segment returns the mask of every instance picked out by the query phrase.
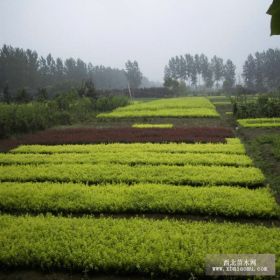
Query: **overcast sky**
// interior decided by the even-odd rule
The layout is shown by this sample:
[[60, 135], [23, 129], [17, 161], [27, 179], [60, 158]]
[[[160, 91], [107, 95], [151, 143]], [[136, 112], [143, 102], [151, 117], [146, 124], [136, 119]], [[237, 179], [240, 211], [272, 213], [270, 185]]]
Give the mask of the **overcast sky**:
[[170, 57], [187, 53], [204, 53], [209, 56], [217, 55], [225, 59], [231, 58], [240, 70], [242, 65], [248, 54], [272, 48], [280, 47], [280, 36], [270, 37], [270, 17], [265, 12], [273, 0], [112, 0], [0, 0], [0, 44], [9, 44], [15, 47], [30, 48], [45, 56], [50, 53], [55, 57], [79, 57], [86, 62], [92, 62], [95, 66], [100, 64], [113, 67], [124, 68], [124, 64], [128, 59], [137, 60], [144, 75], [153, 80], [161, 81], [163, 77], [163, 70]]

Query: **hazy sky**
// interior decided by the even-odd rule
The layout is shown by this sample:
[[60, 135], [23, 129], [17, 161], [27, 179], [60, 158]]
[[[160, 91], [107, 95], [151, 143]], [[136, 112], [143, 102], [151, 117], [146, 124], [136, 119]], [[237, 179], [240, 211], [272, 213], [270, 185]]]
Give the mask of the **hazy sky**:
[[71, 56], [75, 58], [79, 57], [86, 62], [92, 62], [95, 66], [100, 64], [113, 67], [124, 68], [125, 61], [129, 59], [137, 60], [144, 75], [153, 80], [162, 80], [164, 67], [172, 56], [188, 53], [204, 53], [209, 56], [218, 55], [225, 59], [231, 58], [240, 70], [243, 63], [249, 53], [260, 51], [270, 48], [280, 47], [280, 36], [270, 37], [270, 17], [265, 12], [273, 0], [112, 0], [0, 0], [0, 45], [5, 43], [13, 46], [37, 50], [40, 55], [46, 55], [50, 52], [55, 57], [67, 58]]

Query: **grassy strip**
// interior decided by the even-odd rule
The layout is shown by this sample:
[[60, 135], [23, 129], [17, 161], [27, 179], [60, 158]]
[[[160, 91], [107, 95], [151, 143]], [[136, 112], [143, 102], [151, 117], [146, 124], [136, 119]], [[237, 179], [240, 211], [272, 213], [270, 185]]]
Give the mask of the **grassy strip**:
[[280, 135], [278, 134], [268, 134], [261, 136], [260, 136], [255, 139], [255, 140], [258, 144], [265, 145], [267, 144], [271, 146], [271, 149], [272, 153], [276, 160], [280, 160]]
[[279, 204], [280, 202], [280, 138], [279, 134], [273, 134], [268, 134], [257, 136], [253, 136], [252, 139], [246, 142], [246, 147], [248, 151], [254, 160], [255, 164], [264, 172], [266, 178], [266, 182], [269, 183], [270, 187], [275, 193]]
[[253, 119], [239, 119], [237, 120], [239, 124], [240, 125], [244, 127], [280, 127], [280, 118], [257, 118]]
[[177, 166], [169, 166], [161, 165], [157, 166], [147, 165], [138, 165], [132, 166], [116, 164], [61, 164], [59, 165], [45, 164], [43, 165], [14, 165], [0, 166], [0, 181], [16, 181], [20, 182], [33, 181], [75, 182], [102, 183], [117, 183], [121, 182], [130, 183], [144, 182], [149, 183], [162, 183], [180, 185], [206, 185], [210, 184], [219, 185], [238, 185], [254, 187], [264, 183], [264, 176], [259, 169], [252, 167], [234, 167], [193, 165]]
[[172, 276], [178, 276], [194, 274], [204, 274], [205, 260], [206, 254], [235, 253], [270, 253], [276, 255], [276, 267], [279, 276], [280, 260], [280, 228], [268, 228], [261, 226], [231, 223], [220, 224], [212, 222], [193, 222], [162, 220], [150, 220], [138, 218], [128, 219], [122, 219], [102, 218], [98, 219], [88, 218], [68, 218], [48, 216], [28, 217], [30, 216], [16, 217], [3, 214], [0, 218], [0, 238], [1, 242], [0, 263], [3, 267], [36, 267], [47, 270], [56, 268], [61, 269], [95, 272], [103, 271], [108, 272], [158, 274]]
[[81, 184], [37, 183], [9, 183], [0, 184], [0, 210], [8, 212], [57, 213], [72, 213], [79, 214], [106, 213], [132, 213], [187, 214], [218, 215], [232, 217], [280, 217], [280, 208], [272, 195], [267, 188], [253, 190], [237, 187], [210, 186], [198, 188], [187, 186], [177, 186], [146, 184], [142, 184], [130, 186], [122, 184], [116, 185], [89, 186]]
[[217, 153], [240, 154], [245, 154], [245, 147], [241, 144], [239, 139], [228, 139], [228, 144], [215, 144], [211, 143], [203, 144], [195, 143], [197, 144], [184, 144], [186, 143], [179, 144], [175, 143], [163, 144], [142, 143], [122, 144], [118, 143], [112, 144], [82, 145], [56, 145], [52, 146], [46, 145], [23, 145], [16, 148], [11, 151], [13, 153], [78, 153], [115, 152], [119, 153], [126, 152], [133, 152], [131, 153], [139, 152], [173, 153]]
[[66, 153], [62, 157], [60, 153], [48, 154], [32, 153], [28, 154], [19, 154], [21, 153], [14, 154], [10, 153], [4, 154], [0, 154], [0, 164], [43, 164], [50, 163], [54, 164], [67, 163], [115, 163], [135, 165], [135, 164], [170, 165], [216, 165], [239, 166], [248, 166], [252, 165], [252, 161], [248, 156], [237, 154], [207, 153], [186, 153], [174, 154], [166, 153], [144, 152], [135, 151], [133, 153], [129, 151], [115, 152], [102, 152], [98, 151], [93, 153]]
[[116, 110], [110, 113], [102, 113], [97, 115], [97, 118], [124, 118], [145, 117], [219, 117], [219, 115], [215, 109], [205, 108], [180, 109], [175, 108], [173, 109], [168, 109], [144, 110], [136, 111], [138, 110], [120, 111]]
[[173, 124], [143, 124], [135, 123], [137, 124], [133, 124], [132, 127], [135, 128], [172, 128], [173, 126]]

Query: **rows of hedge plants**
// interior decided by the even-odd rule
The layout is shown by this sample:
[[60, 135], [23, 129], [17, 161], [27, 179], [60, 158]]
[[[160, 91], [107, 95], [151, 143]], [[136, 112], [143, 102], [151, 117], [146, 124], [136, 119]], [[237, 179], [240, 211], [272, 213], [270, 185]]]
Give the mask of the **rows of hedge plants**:
[[132, 143], [130, 142], [142, 143], [149, 142], [158, 143], [165, 142], [163, 143], [174, 142], [185, 143], [204, 142], [225, 142], [227, 137], [233, 137], [233, 133], [231, 129], [227, 128], [169, 128], [146, 128], [138, 129], [129, 127], [127, 128], [75, 128], [55, 129], [51, 129], [25, 136], [20, 139], [20, 144], [50, 144], [54, 145], [59, 144], [80, 144], [103, 143]]
[[88, 153], [105, 152], [103, 153], [113, 152], [117, 153], [130, 152], [132, 153], [139, 152], [174, 153], [174, 154], [183, 153], [212, 153], [235, 154], [245, 154], [245, 147], [241, 144], [239, 139], [233, 138], [231, 139], [226, 139], [227, 143], [196, 143], [192, 144], [182, 143], [163, 143], [159, 144], [155, 143], [133, 143], [129, 144], [119, 143], [107, 144], [85, 145], [22, 145], [12, 150], [11, 149], [11, 153], [41, 153], [45, 154], [56, 153]]
[[202, 118], [209, 117], [215, 118], [219, 117], [219, 115], [214, 109], [204, 108], [179, 109], [175, 108], [174, 109], [170, 109], [146, 110], [135, 111], [131, 110], [127, 111], [121, 110], [123, 111], [118, 111], [116, 110], [110, 113], [102, 113], [97, 115], [97, 118], [134, 118], [153, 117], [168, 118], [172, 117], [177, 118], [189, 118], [193, 117]]
[[135, 123], [137, 124], [133, 124], [132, 127], [135, 128], [173, 128], [173, 124], [158, 124], [142, 123]]
[[0, 263], [2, 268], [26, 267], [39, 268], [44, 270], [65, 269], [69, 271], [74, 271], [128, 273], [139, 273], [152, 276], [159, 275], [167, 277], [182, 277], [188, 275], [203, 275], [205, 271], [205, 256], [209, 254], [234, 253], [238, 254], [243, 253], [259, 254], [268, 252], [276, 255], [276, 270], [279, 275], [280, 263], [280, 236], [279, 228], [270, 228], [255, 225], [232, 223], [200, 222], [192, 222], [169, 220], [150, 220], [141, 218], [125, 219], [101, 218], [95, 219], [91, 217], [75, 218], [54, 217], [49, 215], [36, 217], [26, 216], [19, 217], [7, 215], [0, 215], [0, 238], [1, 242]]
[[252, 118], [250, 119], [241, 119], [237, 120], [239, 125], [243, 127], [249, 128], [268, 127], [280, 127], [280, 118]]
[[201, 97], [179, 97], [181, 98], [162, 99], [158, 99], [146, 102], [138, 102], [122, 108], [118, 108], [117, 111], [121, 112], [122, 111], [138, 111], [147, 110], [149, 111], [167, 109], [186, 109], [184, 110], [198, 108], [196, 109], [202, 108], [215, 109], [215, 107], [207, 98]]
[[180, 185], [206, 185], [210, 184], [223, 185], [238, 185], [250, 187], [255, 187], [264, 183], [264, 177], [262, 173], [259, 169], [252, 167], [209, 166], [199, 165], [172, 166], [162, 165], [137, 165], [133, 166], [117, 164], [103, 163], [99, 164], [63, 164], [55, 165], [51, 164], [35, 165], [12, 165], [0, 166], [0, 182], [9, 181], [25, 182], [30, 181], [44, 181], [65, 182], [90, 183], [94, 184], [118, 182], [131, 183], [145, 182], [150, 183], [162, 183]]
[[197, 188], [190, 186], [177, 186], [157, 184], [147, 184], [147, 183], [131, 185], [121, 184], [110, 184], [94, 186], [89, 186], [84, 184], [62, 183], [51, 183], [47, 182], [41, 183], [13, 183], [9, 182], [0, 184], [0, 207], [1, 211], [12, 213], [30, 213], [37, 214], [49, 212], [55, 214], [63, 213], [68, 214], [121, 214], [128, 213], [143, 214], [147, 213], [154, 214], [192, 214], [233, 217], [280, 218], [280, 207], [276, 202], [268, 188], [260, 188], [252, 190], [245, 188], [229, 186], [209, 186]]
[[186, 97], [184, 98], [180, 98], [164, 99], [156, 100], [148, 102], [143, 102], [134, 104], [121, 108], [119, 108], [109, 113], [104, 113], [97, 115], [97, 118], [122, 118], [155, 117], [219, 117], [214, 105], [206, 98], [202, 97]]
[[0, 165], [23, 164], [45, 164], [78, 163], [84, 164], [85, 163], [89, 164], [102, 163], [114, 163], [134, 165], [136, 164], [155, 165], [214, 165], [237, 166], [250, 166], [253, 164], [251, 159], [247, 155], [241, 154], [204, 153], [184, 153], [174, 154], [139, 151], [131, 152], [129, 149], [120, 153], [109, 152], [105, 150], [103, 151], [97, 151], [93, 153], [67, 153], [61, 156], [61, 153], [44, 154], [36, 153], [25, 154], [21, 153], [10, 153], [0, 154]]

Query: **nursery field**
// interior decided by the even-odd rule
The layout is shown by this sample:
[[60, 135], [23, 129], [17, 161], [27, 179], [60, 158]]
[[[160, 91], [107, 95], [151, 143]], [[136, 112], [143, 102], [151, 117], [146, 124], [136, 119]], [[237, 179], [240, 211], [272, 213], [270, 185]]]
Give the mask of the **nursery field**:
[[[154, 144], [150, 143], [75, 145], [24, 145], [0, 155], [0, 209], [4, 214], [0, 217], [2, 249], [0, 256], [0, 263], [6, 267], [39, 267], [47, 271], [51, 269], [67, 269], [81, 271], [86, 269], [90, 272], [106, 272], [133, 273], [176, 276], [193, 273], [204, 274], [204, 254], [230, 251], [236, 253], [247, 252], [264, 253], [268, 251], [278, 254], [280, 250], [279, 228], [230, 222], [222, 223], [215, 222], [215, 217], [224, 217], [228, 219], [262, 219], [266, 218], [279, 219], [280, 209], [269, 189], [264, 184], [264, 177], [261, 171], [253, 166], [251, 159], [245, 153], [244, 147], [237, 138], [228, 138], [225, 143], [179, 143]], [[128, 218], [134, 214], [187, 215], [212, 216], [212, 222], [203, 222], [184, 220], [156, 220], [148, 218]], [[127, 218], [116, 217], [96, 218], [86, 216], [102, 214], [114, 215], [127, 214]], [[269, 242], [261, 242], [262, 235], [269, 236]], [[47, 216], [24, 216], [28, 214], [48, 214]], [[71, 214], [82, 216], [76, 218], [67, 216]], [[226, 239], [229, 234], [235, 236], [231, 239]], [[22, 214], [17, 218], [11, 214]], [[67, 217], [56, 217], [60, 213]], [[208, 240], [212, 240], [210, 247]]]
[[[22, 137], [10, 151], [0, 154], [0, 264], [2, 270], [31, 269], [47, 272], [60, 271], [74, 273], [79, 272], [84, 276], [102, 274], [165, 279], [176, 278], [205, 277], [205, 258], [207, 254], [248, 253], [268, 253], [276, 255], [276, 270], [279, 277], [280, 261], [280, 207], [261, 169], [257, 168], [240, 140], [231, 129], [222, 127], [202, 127], [182, 128], [146, 123], [134, 123], [138, 126], [122, 128], [79, 128], [47, 130]], [[201, 108], [217, 111], [207, 98], [189, 98], [189, 103], [180, 98], [137, 103], [130, 106], [139, 106], [138, 112], [156, 111], [157, 107], [171, 112], [180, 108], [200, 112]], [[279, 140], [276, 136], [273, 140], [278, 153]], [[134, 109], [125, 110], [134, 113]]]
[[96, 116], [99, 118], [127, 118], [150, 117], [187, 117], [219, 117], [214, 105], [206, 98], [202, 97], [184, 97], [186, 98], [181, 98], [161, 99], [148, 102], [142, 102], [134, 104], [128, 106], [115, 109], [113, 112], [107, 113], [103, 113]]

